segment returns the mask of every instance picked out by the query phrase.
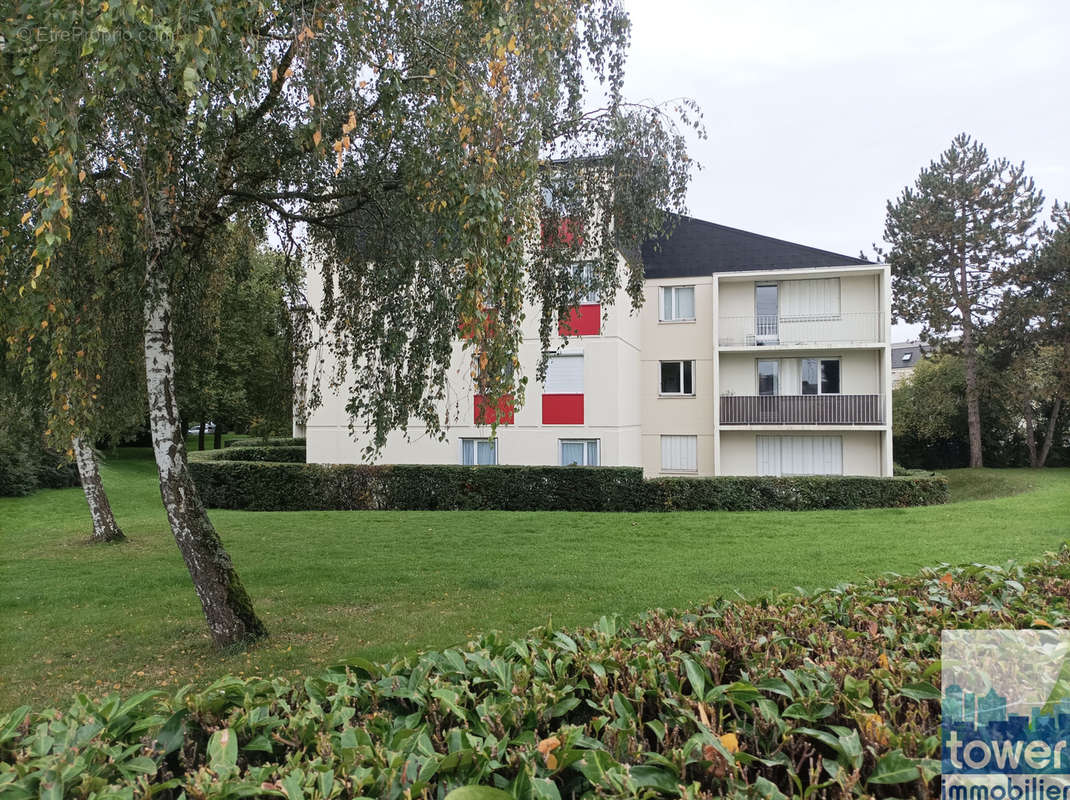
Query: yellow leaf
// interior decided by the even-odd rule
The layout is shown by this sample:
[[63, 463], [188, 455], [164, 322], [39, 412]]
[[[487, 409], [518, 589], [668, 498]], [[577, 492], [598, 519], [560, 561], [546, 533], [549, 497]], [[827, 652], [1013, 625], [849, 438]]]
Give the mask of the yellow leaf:
[[108, 11], [109, 7], [110, 7], [108, 2], [102, 2], [100, 7], [101, 11], [101, 13], [104, 13]]
[[739, 752], [740, 749], [737, 736], [733, 733], [727, 733], [718, 737], [723, 747], [730, 753], [734, 753]]
[[890, 663], [888, 658], [886, 654], [882, 652], [878, 658], [878, 663], [881, 668], [886, 669], [890, 669]]
[[83, 182], [86, 176], [86, 172], [84, 170], [80, 170], [78, 176], [79, 182]]
[[1041, 627], [1052, 628], [1051, 624], [1043, 619], [1037, 618], [1032, 621], [1032, 627]]
[[55, 381], [58, 377], [58, 373], [54, 370], [52, 370], [51, 373], [51, 380]]
[[315, 146], [318, 146], [322, 138], [320, 130], [316, 130], [313, 135], [313, 141]]
[[311, 109], [315, 107], [315, 100], [314, 96], [311, 92], [308, 96], [308, 101]]
[[507, 50], [511, 53], [515, 52], [517, 48], [516, 36], [512, 35], [509, 40], [507, 44]]
[[30, 218], [32, 215], [32, 213], [28, 211], [22, 217], [20, 221], [21, 224], [25, 224]]

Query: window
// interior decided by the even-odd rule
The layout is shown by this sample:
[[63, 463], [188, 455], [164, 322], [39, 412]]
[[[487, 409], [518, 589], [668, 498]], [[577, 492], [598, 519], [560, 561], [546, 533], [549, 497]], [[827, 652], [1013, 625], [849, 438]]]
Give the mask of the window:
[[600, 301], [599, 292], [589, 290], [594, 281], [593, 274], [593, 264], [575, 264], [571, 267], [575, 280], [588, 290], [586, 291], [581, 291], [578, 301], [581, 304], [598, 304]]
[[759, 396], [774, 396], [779, 394], [779, 360], [757, 360], [758, 389]]
[[757, 471], [759, 475], [839, 475], [843, 473], [841, 436], [756, 436], [756, 447]]
[[838, 277], [824, 279], [809, 279], [785, 281], [781, 283], [780, 314], [782, 321], [808, 320], [834, 320], [840, 317], [840, 282]]
[[582, 424], [584, 420], [584, 360], [582, 354], [572, 353], [564, 353], [552, 356], [549, 361], [543, 387], [542, 402], [542, 424]]
[[497, 465], [497, 453], [496, 440], [466, 438], [461, 440], [461, 457], [462, 465]]
[[584, 390], [584, 362], [582, 354], [564, 353], [552, 356], [549, 361], [543, 388], [544, 394], [582, 394]]
[[600, 466], [599, 440], [595, 439], [587, 440], [560, 440], [560, 462], [562, 466]]
[[694, 286], [661, 287], [661, 321], [695, 321], [695, 305]]
[[840, 394], [840, 361], [836, 359], [825, 359], [807, 358], [801, 360], [801, 393], [805, 395], [822, 394]]
[[661, 361], [660, 366], [660, 395], [671, 395], [694, 396], [694, 361]]
[[697, 471], [697, 436], [691, 435], [667, 435], [661, 437], [661, 456], [662, 462], [661, 467], [663, 471], [692, 472]]
[[912, 356], [912, 352], [904, 352], [901, 359], [904, 362], [908, 362], [911, 360]]
[[755, 334], [757, 341], [776, 341], [778, 334], [779, 292], [777, 284], [755, 284]]

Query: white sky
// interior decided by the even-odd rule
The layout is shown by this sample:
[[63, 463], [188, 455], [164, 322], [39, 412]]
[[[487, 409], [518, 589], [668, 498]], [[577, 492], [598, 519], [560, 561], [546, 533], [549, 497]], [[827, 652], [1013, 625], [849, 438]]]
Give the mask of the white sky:
[[[886, 201], [893, 198], [963, 130], [983, 141], [991, 155], [1021, 162], [1048, 199], [1070, 200], [1070, 0], [1060, 0], [835, 2], [831, 0], [623, 0], [632, 17], [632, 41], [625, 92], [629, 99], [662, 101], [684, 96], [697, 100], [704, 112], [709, 139], [691, 141], [691, 153], [704, 165], [690, 189], [689, 210], [696, 217], [850, 255], [873, 255], [871, 244], [882, 240]], [[893, 336], [907, 339], [917, 328], [898, 325]]]

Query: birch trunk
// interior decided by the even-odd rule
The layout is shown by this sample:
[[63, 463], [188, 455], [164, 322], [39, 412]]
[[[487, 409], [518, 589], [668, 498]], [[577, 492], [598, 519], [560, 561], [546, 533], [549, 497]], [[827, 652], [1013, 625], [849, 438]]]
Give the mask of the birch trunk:
[[155, 258], [150, 257], [147, 264], [144, 345], [152, 443], [158, 471], [162, 498], [173, 535], [189, 571], [215, 643], [221, 647], [232, 647], [263, 637], [266, 633], [220, 539], [202, 505], [188, 469], [184, 433], [180, 425], [174, 378], [175, 362], [171, 328], [171, 300], [168, 286], [162, 278]]
[[77, 437], [72, 440], [72, 446], [81, 484], [88, 504], [93, 527], [90, 542], [110, 542], [123, 541], [125, 537], [115, 519], [102, 483], [96, 457], [88, 442], [82, 437]]
[[1055, 437], [1056, 425], [1061, 410], [1062, 402], [1062, 397], [1056, 397], [1054, 401], [1040, 455], [1038, 457], [1036, 466], [1040, 468], [1044, 467]]

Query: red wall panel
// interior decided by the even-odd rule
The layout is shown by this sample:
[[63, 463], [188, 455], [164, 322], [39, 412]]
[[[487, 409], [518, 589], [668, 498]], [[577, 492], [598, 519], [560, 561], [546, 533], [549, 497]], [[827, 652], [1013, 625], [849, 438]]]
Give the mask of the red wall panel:
[[[495, 409], [486, 403], [483, 396], [477, 394], [474, 398], [474, 423], [478, 425], [483, 424], [489, 425], [495, 423]], [[500, 399], [497, 408], [497, 421], [501, 424], [514, 424], [514, 405], [511, 396], [507, 395]]]
[[542, 424], [584, 424], [584, 394], [542, 394]]
[[576, 308], [570, 309], [569, 318], [559, 323], [559, 335], [565, 336], [586, 335], [600, 335], [601, 310], [600, 304], [583, 304]]

